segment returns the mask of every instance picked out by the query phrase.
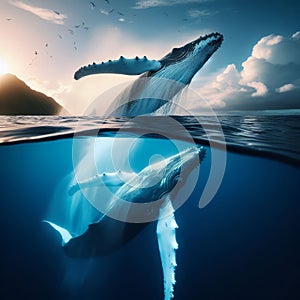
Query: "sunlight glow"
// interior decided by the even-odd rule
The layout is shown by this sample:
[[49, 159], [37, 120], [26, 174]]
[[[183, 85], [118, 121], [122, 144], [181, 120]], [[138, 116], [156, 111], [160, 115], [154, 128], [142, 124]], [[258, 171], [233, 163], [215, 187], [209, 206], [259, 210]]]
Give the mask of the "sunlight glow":
[[7, 68], [3, 61], [2, 61], [0, 57], [0, 75], [2, 75], [6, 73], [7, 73]]

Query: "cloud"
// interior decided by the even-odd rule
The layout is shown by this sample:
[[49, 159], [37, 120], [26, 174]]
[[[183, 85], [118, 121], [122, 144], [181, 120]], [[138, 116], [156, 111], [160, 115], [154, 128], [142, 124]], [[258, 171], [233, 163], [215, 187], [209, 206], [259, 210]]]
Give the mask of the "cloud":
[[218, 73], [211, 82], [206, 84], [202, 88], [197, 88], [197, 92], [204, 98], [207, 99], [209, 104], [216, 109], [269, 109], [300, 108], [300, 31], [290, 37], [286, 37], [279, 35], [270, 35], [262, 38], [253, 48], [252, 53], [242, 64], [242, 70], [238, 71], [237, 67], [233, 64], [228, 65], [223, 71]]
[[282, 86], [277, 89], [276, 88], [276, 92], [280, 93], [284, 93], [290, 91], [291, 91], [297, 88], [295, 85], [291, 84], [286, 84]]
[[108, 11], [104, 9], [100, 9], [100, 13], [105, 15], [108, 16], [109, 15], [109, 11]]
[[144, 9], [156, 7], [160, 7], [173, 6], [181, 4], [197, 3], [201, 3], [213, 1], [214, 0], [142, 0], [136, 2], [134, 7], [132, 8], [137, 9]]
[[46, 20], [55, 24], [63, 25], [64, 21], [67, 17], [67, 16], [58, 12], [48, 9], [32, 6], [21, 1], [15, 0], [11, 0], [9, 3], [14, 6], [29, 12], [41, 18], [42, 19]]
[[191, 18], [198, 18], [206, 16], [210, 16], [215, 14], [217, 13], [206, 9], [205, 10], [191, 9], [187, 11], [189, 12], [188, 13]]

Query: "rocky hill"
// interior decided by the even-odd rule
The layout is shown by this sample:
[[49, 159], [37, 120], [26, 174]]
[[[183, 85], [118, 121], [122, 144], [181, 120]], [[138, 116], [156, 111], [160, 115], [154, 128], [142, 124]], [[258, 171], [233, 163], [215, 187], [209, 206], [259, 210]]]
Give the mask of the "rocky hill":
[[22, 81], [15, 76], [10, 74], [0, 76], [0, 115], [55, 115], [59, 114], [63, 110], [62, 106], [57, 103], [53, 98], [49, 97], [42, 93], [33, 90], [29, 87]]

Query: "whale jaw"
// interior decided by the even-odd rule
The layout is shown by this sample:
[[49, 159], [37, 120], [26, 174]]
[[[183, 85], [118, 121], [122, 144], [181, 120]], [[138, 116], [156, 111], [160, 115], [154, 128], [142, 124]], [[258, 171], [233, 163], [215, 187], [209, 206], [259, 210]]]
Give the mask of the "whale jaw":
[[190, 83], [192, 79], [195, 75], [221, 45], [223, 41], [223, 35], [219, 33], [213, 33], [208, 35], [202, 36], [195, 40], [179, 48], [173, 48], [172, 51], [165, 56], [160, 60], [162, 67], [158, 70], [149, 72], [147, 76], [157, 76], [183, 83], [186, 85]]

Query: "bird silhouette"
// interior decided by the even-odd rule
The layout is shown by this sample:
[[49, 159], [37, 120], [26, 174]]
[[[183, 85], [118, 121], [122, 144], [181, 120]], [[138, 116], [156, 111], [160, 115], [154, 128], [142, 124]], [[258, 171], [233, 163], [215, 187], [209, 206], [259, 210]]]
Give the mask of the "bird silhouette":
[[90, 1], [88, 2], [91, 4], [91, 8], [93, 9], [97, 6], [96, 5], [94, 2]]

